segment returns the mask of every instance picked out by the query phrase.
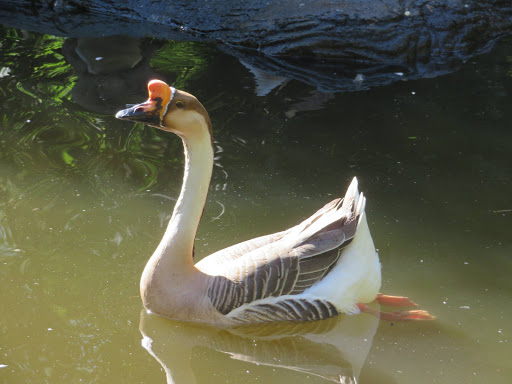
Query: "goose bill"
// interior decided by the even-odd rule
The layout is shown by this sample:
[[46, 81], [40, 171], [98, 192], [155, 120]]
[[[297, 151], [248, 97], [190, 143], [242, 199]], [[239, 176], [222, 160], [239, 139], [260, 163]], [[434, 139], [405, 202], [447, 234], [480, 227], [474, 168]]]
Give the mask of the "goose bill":
[[160, 126], [160, 109], [158, 103], [153, 100], [149, 100], [143, 103], [131, 106], [129, 108], [121, 110], [116, 113], [115, 117], [122, 120], [126, 120], [139, 122], [154, 126]]

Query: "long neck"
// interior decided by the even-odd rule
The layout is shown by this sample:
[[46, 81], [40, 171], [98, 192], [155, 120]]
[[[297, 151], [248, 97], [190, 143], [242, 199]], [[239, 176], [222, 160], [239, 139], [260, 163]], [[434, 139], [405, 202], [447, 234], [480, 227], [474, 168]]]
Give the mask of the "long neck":
[[185, 152], [185, 166], [183, 183], [180, 195], [175, 206], [173, 214], [163, 237], [157, 249], [151, 259], [159, 264], [159, 269], [176, 271], [193, 265], [193, 253], [194, 241], [206, 200], [213, 167], [213, 150], [211, 138], [207, 128], [202, 135], [195, 135], [190, 138], [182, 138]]

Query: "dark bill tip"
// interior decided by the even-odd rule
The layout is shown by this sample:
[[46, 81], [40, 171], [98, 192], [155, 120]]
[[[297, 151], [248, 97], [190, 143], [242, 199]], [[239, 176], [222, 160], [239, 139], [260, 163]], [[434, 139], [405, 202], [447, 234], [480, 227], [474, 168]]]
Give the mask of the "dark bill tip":
[[118, 111], [115, 116], [117, 119], [128, 120], [135, 120], [139, 115], [143, 115], [143, 113], [138, 112], [140, 113], [135, 112], [133, 107]]
[[148, 110], [148, 106], [144, 104], [140, 104], [134, 105], [126, 109], [121, 110], [116, 113], [115, 117], [118, 119], [139, 122], [155, 126], [159, 126], [160, 121], [160, 117], [157, 110]]

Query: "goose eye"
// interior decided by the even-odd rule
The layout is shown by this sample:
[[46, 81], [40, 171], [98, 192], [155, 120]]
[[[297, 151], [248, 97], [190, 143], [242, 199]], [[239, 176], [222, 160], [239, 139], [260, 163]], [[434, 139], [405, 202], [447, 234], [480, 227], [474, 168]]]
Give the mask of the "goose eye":
[[184, 105], [182, 101], [177, 101], [176, 103], [176, 107], [179, 108], [183, 108]]

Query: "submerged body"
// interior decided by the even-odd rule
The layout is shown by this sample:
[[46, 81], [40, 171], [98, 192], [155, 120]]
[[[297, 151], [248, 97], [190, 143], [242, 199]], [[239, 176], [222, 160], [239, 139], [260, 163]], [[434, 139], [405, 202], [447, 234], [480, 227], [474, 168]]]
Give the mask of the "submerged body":
[[[185, 152], [185, 168], [183, 186], [172, 216], [161, 242], [147, 264], [142, 275], [140, 289], [144, 306], [153, 313], [169, 318], [225, 325], [273, 321], [308, 321], [324, 319], [343, 313], [358, 313], [379, 296], [381, 281], [380, 263], [370, 233], [364, 211], [366, 198], [358, 192], [357, 179], [354, 178], [343, 199], [334, 200], [298, 225], [285, 231], [250, 240], [214, 253], [194, 265], [193, 260], [194, 240], [207, 196], [213, 165], [213, 154], [211, 125], [207, 112], [194, 96], [170, 87], [161, 81], [153, 80], [148, 86], [150, 96], [147, 101], [117, 113], [117, 118], [140, 121], [176, 134], [182, 139]], [[419, 319], [418, 315], [429, 315], [420, 311], [400, 312], [402, 319]], [[399, 305], [414, 303], [403, 299]]]

